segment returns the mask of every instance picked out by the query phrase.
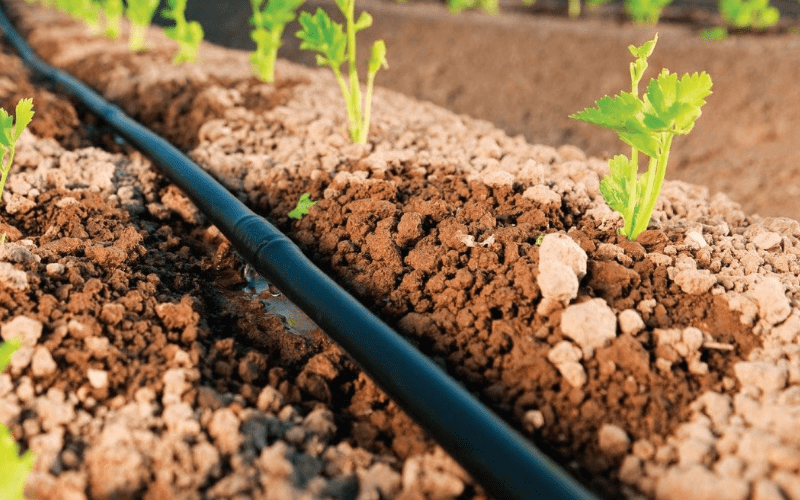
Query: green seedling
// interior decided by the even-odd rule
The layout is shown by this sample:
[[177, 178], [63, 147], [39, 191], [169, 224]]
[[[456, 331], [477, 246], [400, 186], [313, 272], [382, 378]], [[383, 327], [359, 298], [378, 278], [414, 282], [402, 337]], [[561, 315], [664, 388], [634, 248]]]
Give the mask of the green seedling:
[[[19, 448], [8, 427], [0, 422], [0, 497], [4, 500], [24, 500], [23, 494], [28, 475], [34, 466], [35, 457], [30, 449], [20, 457]], [[0, 343], [0, 372], [4, 371], [8, 365], [14, 352], [22, 345], [22, 341], [18, 339], [5, 343]]]
[[310, 200], [310, 194], [307, 192], [301, 195], [295, 208], [286, 215], [290, 218], [293, 218], [299, 220], [305, 215], [308, 214], [310, 208], [318, 202]]
[[780, 17], [779, 11], [770, 5], [769, 0], [719, 0], [719, 8], [721, 15], [725, 18], [729, 25], [735, 28], [749, 28], [758, 30], [774, 26], [778, 21]]
[[121, 19], [124, 12], [124, 7], [123, 0], [101, 0], [101, 5], [105, 22], [104, 34], [109, 38], [115, 40], [119, 38], [121, 31]]
[[[301, 40], [300, 49], [318, 52], [316, 61], [319, 66], [329, 66], [334, 73], [346, 102], [351, 140], [355, 143], [366, 144], [368, 135], [373, 86], [376, 73], [382, 67], [387, 69], [386, 48], [383, 40], [378, 40], [373, 44], [369, 61], [366, 92], [362, 110], [362, 97], [356, 65], [356, 33], [372, 25], [372, 17], [364, 11], [354, 22], [355, 0], [336, 0], [336, 4], [346, 18], [346, 36], [340, 23], [333, 22], [324, 10], [318, 8], [313, 16], [306, 12], [301, 13], [299, 20], [302, 29], [296, 33]], [[349, 66], [349, 85], [342, 76], [340, 68], [346, 59]]]
[[144, 50], [146, 48], [145, 41], [145, 35], [158, 7], [159, 0], [128, 0], [127, 3], [126, 15], [131, 24], [129, 38], [129, 49], [133, 52]]
[[663, 8], [670, 4], [673, 0], [626, 0], [624, 6], [628, 16], [635, 24], [653, 24], [657, 23], [661, 15]]
[[[600, 185], [600, 191], [611, 208], [622, 215], [624, 227], [618, 232], [633, 241], [647, 228], [665, 176], [673, 136], [689, 134], [699, 116], [706, 97], [711, 94], [712, 80], [706, 72], [686, 74], [681, 78], [665, 69], [655, 79], [651, 79], [644, 96], [640, 98], [638, 94], [638, 85], [648, 65], [646, 60], [652, 53], [657, 41], [657, 34], [654, 39], [645, 43], [641, 47], [630, 46], [629, 50], [636, 59], [630, 66], [632, 89], [630, 93], [622, 92], [613, 97], [606, 96], [595, 102], [597, 107], [586, 109], [570, 116], [571, 118], [609, 128], [617, 132], [621, 140], [631, 147], [631, 158], [619, 154], [609, 161], [610, 174], [603, 178]], [[638, 177], [638, 155], [640, 151], [649, 157], [647, 171]]]
[[712, 41], [717, 41], [722, 40], [728, 37], [728, 32], [727, 28], [722, 26], [704, 29], [700, 32], [700, 36], [703, 40]]
[[185, 17], [186, 0], [168, 0], [169, 8], [161, 10], [161, 15], [166, 19], [170, 19], [175, 21], [175, 26], [164, 29], [166, 35], [177, 42], [179, 46], [179, 50], [173, 60], [174, 64], [179, 64], [196, 61], [200, 43], [203, 39], [204, 33], [201, 25], [195, 21], [188, 22]]
[[274, 68], [278, 51], [282, 44], [282, 37], [286, 25], [295, 20], [297, 10], [302, 4], [304, 0], [268, 0], [262, 9], [263, 0], [251, 0], [253, 15], [250, 20], [252, 27], [251, 38], [256, 44], [256, 49], [249, 59], [261, 79], [265, 82], [270, 83], [274, 81]]
[[[480, 10], [484, 12], [493, 14], [499, 12], [499, 0], [448, 0], [447, 5], [450, 11], [454, 13], [458, 13], [464, 10], [471, 9]], [[532, 1], [531, 3], [525, 5], [532, 5]]]
[[0, 108], [0, 197], [1, 197], [9, 174], [12, 167], [15, 152], [16, 144], [20, 136], [30, 122], [34, 114], [33, 110], [32, 99], [21, 99], [16, 106], [16, 122], [4, 109]]

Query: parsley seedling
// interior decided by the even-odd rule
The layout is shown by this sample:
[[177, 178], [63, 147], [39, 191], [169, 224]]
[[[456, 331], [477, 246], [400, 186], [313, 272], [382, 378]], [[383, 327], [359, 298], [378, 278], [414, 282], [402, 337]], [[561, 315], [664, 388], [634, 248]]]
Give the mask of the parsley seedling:
[[2, 195], [8, 176], [13, 165], [13, 160], [15, 152], [16, 144], [20, 136], [30, 122], [34, 114], [33, 110], [32, 99], [21, 99], [16, 106], [16, 122], [4, 109], [0, 108], [0, 197]]
[[179, 45], [179, 50], [173, 60], [174, 64], [181, 64], [184, 62], [191, 62], [196, 61], [200, 43], [203, 39], [204, 35], [203, 29], [199, 23], [195, 21], [188, 22], [185, 17], [186, 0], [168, 0], [169, 8], [161, 10], [161, 14], [164, 18], [174, 20], [176, 24], [174, 27], [165, 28], [165, 32], [168, 37], [176, 41]]
[[[380, 39], [373, 44], [369, 61], [366, 92], [362, 110], [362, 98], [356, 64], [356, 33], [372, 25], [372, 17], [364, 11], [354, 22], [355, 0], [336, 0], [337, 6], [345, 16], [347, 33], [345, 34], [341, 24], [332, 21], [325, 11], [319, 8], [313, 16], [307, 12], [300, 13], [299, 21], [302, 29], [296, 33], [301, 42], [300, 49], [318, 52], [317, 65], [330, 67], [334, 73], [346, 102], [351, 142], [364, 144], [367, 142], [373, 86], [376, 73], [381, 67], [388, 68], [385, 43]], [[349, 85], [342, 76], [340, 68], [346, 59], [349, 66]]]
[[[625, 224], [619, 233], [634, 241], [647, 227], [664, 179], [673, 136], [689, 134], [699, 116], [706, 97], [711, 94], [712, 81], [707, 73], [685, 74], [681, 79], [664, 68], [656, 79], [651, 79], [644, 96], [640, 98], [638, 94], [638, 85], [647, 67], [647, 58], [651, 55], [657, 41], [657, 34], [654, 39], [645, 43], [641, 47], [630, 46], [629, 50], [636, 59], [630, 66], [632, 89], [630, 93], [622, 92], [613, 97], [606, 96], [596, 101], [597, 107], [586, 109], [570, 116], [571, 118], [609, 128], [617, 132], [621, 140], [632, 147], [631, 158], [619, 154], [609, 161], [610, 174], [602, 178], [600, 190], [610, 207], [621, 214]], [[648, 169], [642, 176], [638, 178], [638, 156], [639, 150], [649, 157]]]
[[769, 5], [769, 0], [719, 0], [719, 9], [721, 14], [732, 27], [737, 28], [745, 28], [762, 29], [773, 26], [778, 22], [780, 15], [779, 10]]
[[624, 6], [629, 18], [636, 24], [654, 24], [658, 22], [664, 7], [670, 4], [673, 0], [626, 0]]
[[256, 49], [249, 59], [257, 71], [260, 78], [265, 82], [270, 83], [274, 81], [274, 68], [278, 51], [282, 44], [282, 36], [286, 25], [296, 19], [296, 11], [305, 0], [268, 0], [262, 9], [263, 0], [251, 0], [253, 15], [249, 21], [254, 28], [251, 34], [251, 38], [256, 44]]
[[295, 208], [287, 214], [288, 217], [300, 220], [304, 215], [308, 214], [310, 208], [318, 202], [310, 200], [310, 194], [307, 192], [301, 195]]
[[[23, 494], [28, 474], [34, 468], [35, 457], [30, 449], [20, 457], [18, 446], [9, 429], [5, 424], [0, 423], [0, 498], [10, 500], [24, 500]], [[22, 344], [22, 340], [14, 340], [6, 343], [0, 343], [0, 373], [7, 367], [13, 354]]]
[[454, 13], [458, 13], [464, 10], [470, 9], [474, 9], [493, 14], [499, 12], [499, 0], [448, 0], [447, 5], [450, 11]]
[[128, 0], [127, 5], [126, 14], [131, 24], [129, 38], [129, 49], [133, 52], [137, 52], [146, 48], [145, 41], [145, 35], [158, 7], [159, 0]]
[[101, 0], [101, 5], [105, 20], [105, 25], [104, 34], [109, 38], [116, 40], [120, 36], [121, 28], [121, 19], [124, 12], [124, 7], [123, 0]]

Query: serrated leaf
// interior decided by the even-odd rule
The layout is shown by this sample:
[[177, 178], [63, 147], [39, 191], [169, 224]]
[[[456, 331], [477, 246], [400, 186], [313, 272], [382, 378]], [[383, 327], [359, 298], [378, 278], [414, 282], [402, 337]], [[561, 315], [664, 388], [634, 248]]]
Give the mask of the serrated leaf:
[[288, 217], [300, 220], [304, 215], [308, 214], [310, 208], [318, 202], [310, 200], [310, 194], [307, 192], [301, 195], [295, 208], [287, 214]]
[[264, 9], [250, 20], [253, 24], [271, 31], [279, 27], [282, 27], [295, 20], [297, 10], [305, 0], [269, 0]]
[[300, 24], [303, 29], [297, 32], [297, 37], [301, 39], [300, 49], [316, 51], [320, 53], [317, 58], [317, 65], [329, 65], [338, 67], [345, 59], [345, 53], [347, 41], [341, 24], [332, 21], [323, 9], [318, 8], [313, 16], [306, 12], [302, 12], [299, 19]]
[[633, 215], [633, 211], [630, 206], [630, 201], [638, 199], [637, 168], [635, 164], [628, 158], [624, 155], [617, 155], [609, 161], [610, 174], [603, 177], [600, 184], [600, 191], [610, 208], [615, 211], [621, 214], [627, 225], [631, 222]]
[[641, 108], [641, 101], [630, 93], [622, 92], [612, 97], [606, 96], [596, 101], [596, 108], [587, 108], [570, 116], [571, 118], [615, 130], [624, 128], [626, 123], [632, 119], [635, 119]]

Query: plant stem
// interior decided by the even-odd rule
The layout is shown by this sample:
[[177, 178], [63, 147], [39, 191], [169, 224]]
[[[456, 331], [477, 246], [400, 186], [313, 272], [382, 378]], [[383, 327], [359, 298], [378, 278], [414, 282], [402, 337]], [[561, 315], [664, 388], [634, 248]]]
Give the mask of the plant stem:
[[658, 158], [652, 158], [648, 168], [648, 180], [647, 187], [642, 199], [646, 201], [639, 212], [636, 217], [636, 223], [629, 238], [634, 241], [640, 233], [647, 229], [665, 176], [671, 145], [674, 134], [670, 132], [663, 132], [662, 135], [660, 149]]

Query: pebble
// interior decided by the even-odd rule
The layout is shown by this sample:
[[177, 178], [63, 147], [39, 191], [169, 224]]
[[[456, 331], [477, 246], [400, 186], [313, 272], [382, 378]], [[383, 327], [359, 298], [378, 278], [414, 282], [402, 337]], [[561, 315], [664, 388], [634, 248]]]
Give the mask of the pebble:
[[49, 350], [42, 346], [37, 346], [34, 351], [31, 362], [31, 368], [33, 376], [38, 378], [52, 375], [57, 370], [57, 365], [52, 356]]
[[617, 316], [602, 298], [596, 298], [566, 308], [561, 317], [561, 329], [565, 336], [575, 341], [583, 350], [585, 360], [591, 358], [595, 349], [605, 345], [616, 336]]

